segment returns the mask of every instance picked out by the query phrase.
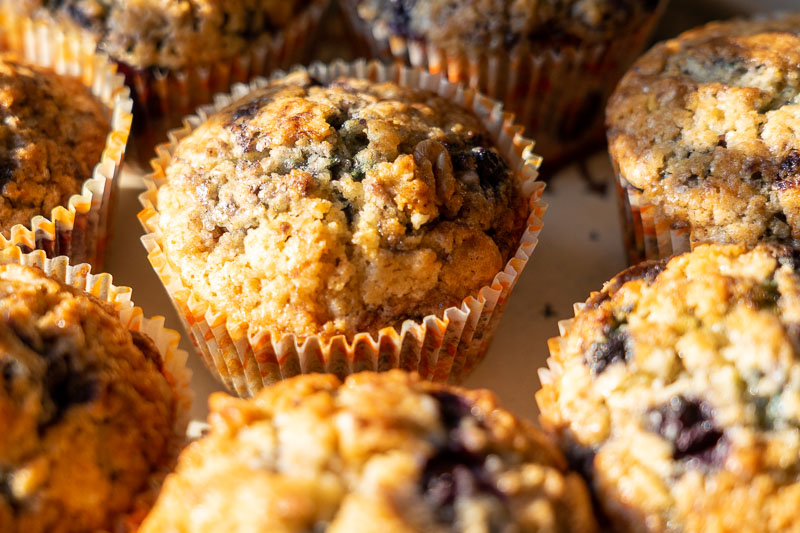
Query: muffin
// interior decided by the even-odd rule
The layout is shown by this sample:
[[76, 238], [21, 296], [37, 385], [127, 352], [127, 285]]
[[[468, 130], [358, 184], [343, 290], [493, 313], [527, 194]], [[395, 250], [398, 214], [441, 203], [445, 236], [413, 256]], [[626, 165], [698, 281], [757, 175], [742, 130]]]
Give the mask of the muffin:
[[182, 452], [176, 471], [168, 477], [155, 507], [142, 526], [141, 533], [177, 531], [189, 532], [322, 531], [444, 532], [451, 531], [590, 532], [596, 530], [588, 494], [579, 476], [566, 470], [564, 458], [536, 429], [500, 408], [489, 391], [471, 391], [428, 383], [413, 375], [394, 371], [382, 374], [364, 373], [348, 377], [344, 383], [332, 376], [319, 375], [301, 376], [262, 390], [253, 400], [241, 400], [218, 394], [211, 396], [210, 432]]
[[10, 28], [34, 20], [49, 20], [71, 29], [87, 33], [101, 50], [119, 64], [133, 92], [136, 108], [134, 156], [142, 163], [153, 157], [152, 147], [165, 139], [166, 129], [178, 125], [181, 117], [211, 100], [215, 92], [226, 91], [234, 83], [248, 80], [277, 68], [287, 68], [302, 59], [328, 0], [192, 0], [188, 1], [148, 0], [133, 2], [125, 0], [3, 0]]
[[537, 149], [550, 169], [602, 139], [602, 109], [611, 91], [627, 67], [642, 50], [656, 21], [666, 5], [666, 0], [473, 0], [454, 2], [443, 0], [343, 0], [342, 4], [355, 30], [370, 44], [374, 54], [385, 59], [392, 58], [436, 72], [444, 72], [453, 81], [460, 81], [501, 101], [527, 129], [527, 134], [536, 139]]
[[37, 215], [49, 216], [54, 207], [65, 206], [72, 195], [80, 193], [83, 184], [91, 178], [95, 165], [100, 162], [110, 128], [109, 109], [77, 78], [59, 75], [48, 69], [24, 63], [9, 54], [0, 54], [0, 112], [3, 118], [0, 128], [0, 216], [0, 230], [8, 236], [12, 226], [18, 224], [29, 225], [32, 218]]
[[796, 246], [800, 235], [800, 197], [795, 193], [800, 169], [800, 144], [794, 126], [800, 81], [800, 15], [785, 15], [768, 19], [715, 22], [687, 32], [673, 39], [657, 45], [643, 56], [625, 76], [609, 103], [607, 113], [609, 150], [619, 180], [627, 243], [631, 260], [664, 257], [684, 251], [699, 243], [723, 243], [753, 245], [764, 240]]
[[[106, 302], [46, 274], [38, 268], [11, 263], [0, 266], [0, 428], [0, 531], [13, 533], [109, 531], [131, 519], [148, 492], [155, 473], [169, 466], [174, 450], [173, 442], [182, 401], [174, 376], [167, 369], [175, 365], [173, 348], [160, 353], [153, 340], [142, 332], [141, 323], [131, 328], [122, 324], [112, 301], [114, 297], [101, 277], [93, 282], [86, 280], [87, 267], [67, 267], [62, 258], [47, 265], [75, 285], [106, 294]], [[44, 261], [43, 254], [38, 256], [39, 264]]]
[[[151, 259], [189, 326], [201, 321], [233, 338], [219, 338], [204, 352], [215, 373], [237, 375], [227, 351], [243, 363], [279, 363], [281, 368], [253, 367], [249, 393], [275, 379], [302, 371], [329, 370], [341, 373], [352, 368], [354, 355], [345, 344], [363, 342], [360, 365], [414, 369], [428, 365], [427, 372], [450, 374], [453, 358], [459, 358], [458, 370], [485, 351], [492, 314], [503, 286], [494, 280], [510, 259], [519, 254], [539, 190], [530, 180], [539, 159], [529, 153], [530, 143], [520, 139], [506, 149], [496, 144], [484, 121], [471, 111], [432, 92], [386, 80], [373, 81], [335, 74], [322, 68], [323, 79], [303, 70], [252, 91], [230, 104], [204, 112], [161, 159], [152, 178], [156, 189], [142, 197], [147, 208], [140, 216], [157, 243], [151, 243]], [[472, 310], [473, 301], [486, 308], [485, 324], [478, 320], [482, 309]], [[198, 345], [209, 337], [202, 329], [193, 333]], [[497, 285], [498, 295], [480, 294], [489, 285]], [[292, 344], [298, 352], [313, 350], [306, 355], [290, 354]], [[245, 341], [254, 352], [241, 354]]]
[[240, 56], [255, 41], [287, 28], [302, 10], [308, 7], [310, 0], [236, 0], [224, 2], [217, 0], [194, 0], [179, 3], [160, 0], [147, 0], [133, 3], [121, 0], [69, 0], [53, 2], [45, 0], [15, 0], [14, 7], [24, 13], [52, 18], [67, 24], [88, 30], [94, 37], [100, 48], [115, 59], [135, 69], [159, 68], [178, 69], [195, 64], [207, 64]]
[[42, 248], [51, 258], [62, 254], [77, 264], [87, 262], [100, 268], [110, 234], [111, 208], [130, 130], [132, 101], [121, 76], [115, 75], [116, 67], [105, 57], [96, 53], [94, 44], [78, 35], [65, 32], [53, 25], [40, 22], [24, 42], [16, 46], [9, 39], [12, 32], [6, 27], [8, 20], [0, 3], [0, 109], [3, 119], [0, 129], [0, 246], [16, 245], [27, 251]]
[[616, 531], [759, 532], [796, 531], [800, 526], [796, 510], [800, 491], [800, 409], [800, 256], [794, 248], [762, 243], [750, 250], [740, 245], [699, 245], [694, 251], [666, 260], [646, 262], [622, 272], [577, 308], [575, 318], [562, 324], [562, 336], [550, 341], [549, 369], [539, 373], [544, 388], [537, 393], [543, 427], [555, 436], [574, 466], [582, 471]]

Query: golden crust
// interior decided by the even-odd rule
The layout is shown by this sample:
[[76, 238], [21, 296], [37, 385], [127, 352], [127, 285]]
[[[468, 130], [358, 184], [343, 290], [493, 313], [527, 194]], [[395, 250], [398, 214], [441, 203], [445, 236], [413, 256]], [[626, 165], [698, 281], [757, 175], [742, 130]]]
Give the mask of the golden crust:
[[40, 270], [13, 264], [0, 266], [0, 437], [0, 531], [7, 533], [60, 533], [110, 530], [134, 504], [134, 500], [145, 490], [149, 476], [167, 464], [167, 443], [173, 432], [174, 402], [171, 387], [161, 371], [161, 362], [152, 342], [141, 334], [133, 335], [121, 325], [115, 313], [90, 295], [46, 277]]
[[58, 75], [49, 70], [24, 64], [7, 55], [0, 55], [0, 185], [0, 230], [7, 233], [14, 224], [30, 225], [31, 218], [36, 215], [50, 216], [53, 208], [66, 205], [70, 196], [79, 193], [84, 182], [91, 177], [94, 167], [100, 160], [110, 128], [108, 109], [77, 79]]
[[257, 329], [301, 336], [352, 334], [400, 325], [403, 320], [438, 314], [492, 281], [518, 245], [529, 211], [518, 181], [489, 140], [476, 117], [431, 93], [349, 79], [320, 87], [305, 74], [297, 74], [252, 94], [216, 114], [181, 141], [165, 170], [167, 181], [158, 191], [159, 222], [166, 255], [187, 286], [214, 308]]
[[561, 338], [551, 341], [550, 371], [543, 373], [543, 388], [537, 395], [543, 427], [558, 437], [563, 450], [582, 466], [602, 507], [611, 515], [619, 531], [772, 532], [800, 530], [796, 511], [800, 494], [800, 342], [800, 277], [797, 251], [765, 244], [750, 251], [740, 246], [703, 245], [691, 252], [663, 262], [647, 263], [624, 272], [586, 302]]
[[800, 14], [759, 21], [738, 20], [712, 23], [655, 46], [626, 74], [611, 99], [607, 111], [609, 150], [624, 179], [644, 192], [646, 200], [661, 207], [676, 225], [690, 226], [694, 242], [740, 243], [750, 245], [765, 239], [796, 244], [800, 236], [800, 147], [796, 126], [800, 111]]
[[566, 472], [563, 457], [532, 427], [499, 408], [493, 395], [486, 391], [472, 391], [429, 383], [399, 370], [386, 373], [362, 373], [349, 376], [344, 383], [329, 375], [308, 375], [284, 381], [262, 390], [253, 400], [240, 400], [219, 394], [211, 397], [210, 432], [182, 452], [177, 469], [167, 480], [157, 503], [142, 527], [141, 533], [170, 532], [319, 531], [431, 532], [488, 530], [592, 532], [595, 528], [587, 492], [578, 476]]

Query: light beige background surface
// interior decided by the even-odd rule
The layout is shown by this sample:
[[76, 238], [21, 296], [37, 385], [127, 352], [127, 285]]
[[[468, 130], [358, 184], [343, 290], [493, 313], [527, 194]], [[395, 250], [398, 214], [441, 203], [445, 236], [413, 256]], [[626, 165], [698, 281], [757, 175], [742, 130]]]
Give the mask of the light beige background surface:
[[[544, 196], [549, 205], [539, 245], [513, 293], [491, 349], [486, 359], [465, 384], [470, 387], [486, 387], [496, 392], [505, 406], [518, 414], [532, 418], [536, 416], [533, 394], [540, 386], [536, 372], [543, 365], [547, 356], [546, 339], [557, 334], [557, 320], [572, 316], [572, 303], [585, 300], [591, 290], [598, 290], [604, 282], [625, 266], [619, 231], [616, 205], [607, 155], [604, 151], [589, 155], [585, 161], [571, 165], [554, 176]], [[164, 314], [168, 327], [180, 330], [183, 336], [182, 346], [190, 352], [190, 364], [194, 371], [193, 385], [196, 395], [193, 411], [194, 418], [205, 418], [207, 395], [222, 388], [205, 369], [183, 330], [167, 296], [150, 266], [139, 240], [142, 231], [135, 216], [140, 208], [137, 198], [143, 187], [140, 174], [130, 169], [123, 175], [116, 219], [115, 234], [107, 266], [116, 283], [133, 287], [133, 299], [150, 316]], [[800, 0], [673, 0], [657, 35], [664, 38], [708, 20], [746, 13], [766, 12], [779, 9], [800, 9]]]

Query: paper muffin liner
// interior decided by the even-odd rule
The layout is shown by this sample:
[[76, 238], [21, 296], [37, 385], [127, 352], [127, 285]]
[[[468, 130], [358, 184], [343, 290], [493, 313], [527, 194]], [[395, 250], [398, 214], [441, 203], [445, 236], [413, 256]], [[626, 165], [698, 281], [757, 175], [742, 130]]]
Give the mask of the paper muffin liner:
[[526, 127], [526, 134], [536, 139], [538, 153], [542, 155], [548, 168], [567, 159], [592, 143], [601, 143], [604, 135], [603, 114], [605, 104], [619, 79], [644, 48], [656, 23], [666, 7], [668, 0], [660, 0], [654, 12], [631, 31], [614, 36], [605, 42], [589, 45], [541, 45], [523, 50], [519, 46], [511, 51], [490, 52], [482, 50], [452, 50], [399, 34], [381, 22], [370, 24], [359, 16], [355, 0], [342, 0], [340, 4], [353, 31], [374, 57], [384, 60], [395, 60], [436, 73], [444, 73], [450, 81], [463, 83], [484, 94], [503, 103], [507, 111], [514, 113], [518, 122]]
[[144, 492], [136, 497], [132, 511], [121, 519], [115, 531], [134, 531], [149, 509], [149, 505], [154, 501], [161, 483], [186, 440], [186, 433], [194, 394], [190, 387], [192, 372], [187, 366], [188, 353], [179, 348], [180, 336], [178, 332], [164, 327], [164, 317], [158, 316], [150, 318], [145, 317], [141, 308], [137, 307], [131, 299], [132, 290], [128, 287], [114, 285], [112, 276], [106, 273], [92, 274], [90, 264], [71, 264], [66, 256], [48, 258], [42, 249], [25, 254], [18, 246], [5, 246], [0, 251], [0, 264], [12, 263], [39, 268], [52, 278], [88, 293], [111, 306], [117, 314], [122, 324], [129, 330], [143, 333], [151, 339], [159, 352], [163, 363], [163, 373], [174, 392], [175, 405], [173, 434], [167, 450], [167, 457], [173, 458], [163, 468], [152, 474]]
[[78, 77], [109, 110], [110, 126], [104, 149], [91, 177], [83, 183], [80, 193], [71, 196], [66, 205], [53, 208], [48, 219], [46, 213], [33, 217], [29, 225], [18, 224], [0, 236], [0, 246], [16, 245], [27, 251], [43, 249], [49, 257], [65, 255], [74, 263], [89, 262], [96, 268], [102, 268], [106, 249], [110, 240], [114, 198], [131, 128], [133, 102], [123, 77], [116, 72], [116, 65], [103, 54], [96, 53], [94, 43], [81, 33], [64, 30], [51, 23], [20, 18], [13, 14], [6, 3], [0, 4], [0, 47], [5, 51], [13, 52], [29, 63], [49, 68], [59, 74]]
[[470, 89], [423, 70], [360, 60], [353, 63], [314, 64], [306, 70], [322, 83], [343, 76], [367, 79], [375, 82], [392, 81], [404, 86], [430, 90], [472, 111], [480, 120], [522, 184], [522, 191], [529, 198], [530, 216], [517, 250], [491, 283], [463, 300], [461, 306], [448, 308], [441, 317], [430, 315], [419, 321], [406, 320], [398, 332], [393, 326], [381, 329], [376, 338], [365, 332], [356, 334], [350, 343], [342, 334], [326, 340], [316, 336], [297, 338], [293, 335], [276, 335], [228, 318], [224, 312], [216, 310], [187, 287], [164, 253], [157, 204], [157, 190], [165, 181], [164, 171], [178, 143], [211, 114], [250, 92], [268, 84], [270, 80], [259, 78], [248, 85], [237, 84], [230, 95], [218, 95], [213, 105], [205, 106], [185, 120], [183, 128], [170, 133], [170, 142], [159, 147], [157, 158], [152, 161], [154, 172], [145, 178], [147, 189], [139, 198], [144, 208], [138, 216], [147, 233], [142, 239], [151, 263], [164, 285], [207, 367], [230, 390], [242, 396], [252, 395], [267, 384], [302, 373], [329, 372], [342, 377], [350, 373], [366, 370], [384, 371], [394, 368], [418, 371], [425, 379], [460, 383], [484, 357], [510, 294], [537, 243], [546, 206], [540, 199], [545, 184], [536, 180], [541, 158], [533, 153], [533, 141], [522, 136], [523, 128], [513, 122], [513, 116], [503, 111], [502, 105]]
[[632, 185], [621, 175], [619, 167], [611, 157], [616, 179], [619, 212], [623, 243], [629, 264], [635, 264], [644, 260], [663, 259], [678, 254], [691, 251], [696, 243], [692, 238], [691, 229], [688, 224], [674, 220], [659, 206], [650, 202], [646, 199], [643, 191]]
[[155, 145], [167, 141], [167, 130], [181, 126], [181, 120], [200, 106], [211, 102], [215, 94], [229, 91], [233, 84], [246, 82], [258, 76], [265, 76], [278, 69], [286, 69], [295, 64], [304, 62], [330, 0], [312, 0], [307, 8], [297, 15], [291, 23], [273, 35], [265, 35], [252, 41], [238, 57], [222, 59], [213, 63], [174, 69], [161, 69], [155, 68], [137, 69], [123, 63], [119, 65], [133, 94], [135, 119], [129, 161], [146, 169], [150, 159], [155, 156]]

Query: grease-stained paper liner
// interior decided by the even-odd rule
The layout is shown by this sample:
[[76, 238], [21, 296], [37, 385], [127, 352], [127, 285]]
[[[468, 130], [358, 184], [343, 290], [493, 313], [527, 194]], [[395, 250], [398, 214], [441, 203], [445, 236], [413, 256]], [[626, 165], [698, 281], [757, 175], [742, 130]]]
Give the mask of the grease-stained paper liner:
[[[92, 274], [90, 264], [72, 264], [66, 256], [48, 258], [42, 249], [25, 254], [18, 246], [7, 246], [0, 249], [0, 264], [13, 263], [40, 268], [49, 276], [75, 288], [82, 290], [107, 303], [114, 309], [123, 325], [129, 330], [143, 333], [151, 339], [159, 352], [163, 363], [163, 373], [174, 392], [175, 407], [173, 435], [167, 451], [168, 457], [175, 459], [186, 440], [186, 429], [189, 421], [193, 395], [190, 385], [192, 371], [186, 366], [188, 355], [186, 351], [179, 349], [180, 336], [178, 332], [164, 327], [164, 317], [145, 318], [141, 308], [135, 306], [131, 298], [132, 290], [128, 287], [114, 285], [112, 276], [106, 273]], [[161, 482], [172, 465], [166, 463], [161, 470], [153, 473], [144, 492], [137, 497], [130, 514], [123, 517], [115, 531], [134, 531], [154, 500]]]
[[516, 47], [511, 51], [490, 52], [483, 50], [457, 50], [441, 48], [434, 44], [400, 35], [382, 22], [370, 24], [357, 14], [357, 0], [342, 0], [340, 4], [354, 32], [376, 58], [398, 61], [436, 73], [444, 73], [451, 81], [463, 83], [503, 103], [506, 109], [516, 115], [517, 121], [526, 128], [526, 134], [536, 139], [537, 151], [549, 166], [563, 161], [589, 144], [604, 140], [603, 109], [613, 89], [628, 67], [644, 48], [668, 0], [661, 0], [651, 16], [644, 20], [630, 32], [617, 35], [605, 42], [589, 45], [539, 45], [535, 48]]
[[58, 73], [79, 78], [108, 109], [111, 128], [102, 154], [89, 179], [83, 184], [80, 193], [71, 196], [66, 205], [53, 208], [48, 219], [46, 212], [32, 218], [30, 225], [16, 225], [0, 236], [0, 246], [14, 244], [26, 251], [43, 249], [49, 257], [65, 255], [74, 263], [89, 262], [96, 268], [102, 268], [105, 252], [111, 235], [112, 207], [132, 122], [132, 101], [123, 77], [116, 73], [116, 65], [104, 55], [96, 52], [94, 42], [81, 33], [64, 30], [54, 24], [16, 17], [4, 2], [0, 7], [0, 43], [3, 50], [15, 53], [29, 63], [49, 68]]
[[480, 362], [487, 350], [509, 295], [536, 246], [546, 205], [539, 200], [545, 185], [536, 179], [541, 158], [533, 153], [533, 141], [522, 136], [522, 127], [514, 123], [512, 115], [503, 111], [502, 105], [470, 89], [423, 70], [360, 60], [353, 63], [314, 64], [306, 70], [322, 83], [343, 76], [380, 81], [394, 81], [401, 85], [430, 90], [469, 109], [477, 115], [522, 183], [523, 194], [528, 195], [531, 213], [517, 251], [490, 284], [464, 300], [461, 306], [446, 309], [441, 318], [431, 315], [420, 321], [405, 320], [399, 332], [390, 326], [380, 330], [377, 339], [366, 333], [358, 333], [350, 343], [341, 335], [325, 341], [315, 336], [301, 339], [291, 335], [278, 336], [234, 321], [199, 298], [183, 282], [166, 257], [162, 246], [156, 193], [165, 180], [164, 171], [178, 142], [204, 121], [206, 117], [244, 95], [270, 82], [262, 77], [247, 85], [240, 84], [234, 87], [231, 95], [218, 95], [213, 105], [205, 106], [184, 121], [185, 127], [170, 134], [171, 142], [159, 147], [157, 158], [152, 161], [154, 172], [145, 178], [147, 189], [140, 197], [144, 210], [138, 214], [147, 234], [142, 238], [150, 261], [167, 290], [207, 367], [231, 390], [242, 396], [252, 395], [265, 385], [302, 373], [329, 372], [341, 376], [363, 370], [383, 371], [394, 368], [418, 371], [426, 379], [459, 383]]
[[687, 224], [674, 221], [659, 207], [646, 199], [642, 190], [635, 187], [622, 177], [616, 164], [612, 159], [616, 179], [619, 211], [623, 242], [627, 255], [629, 264], [635, 264], [644, 260], [664, 259], [680, 253], [691, 251], [695, 244], [691, 236], [691, 229]]
[[220, 60], [213, 63], [173, 69], [161, 69], [153, 68], [137, 69], [120, 63], [120, 69], [133, 93], [135, 116], [134, 132], [130, 160], [144, 167], [155, 154], [154, 149], [156, 145], [167, 140], [167, 130], [180, 126], [181, 119], [193, 112], [200, 106], [211, 102], [215, 94], [229, 91], [233, 84], [246, 82], [258, 76], [265, 76], [278, 69], [285, 69], [295, 64], [304, 62], [323, 15], [327, 8], [330, 0], [312, 0], [307, 7], [294, 18], [291, 23], [272, 35], [266, 34], [253, 40], [239, 56]]

